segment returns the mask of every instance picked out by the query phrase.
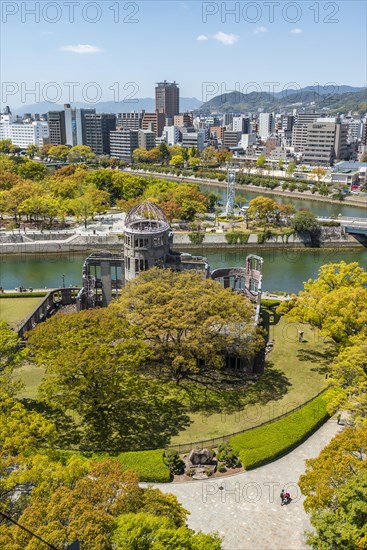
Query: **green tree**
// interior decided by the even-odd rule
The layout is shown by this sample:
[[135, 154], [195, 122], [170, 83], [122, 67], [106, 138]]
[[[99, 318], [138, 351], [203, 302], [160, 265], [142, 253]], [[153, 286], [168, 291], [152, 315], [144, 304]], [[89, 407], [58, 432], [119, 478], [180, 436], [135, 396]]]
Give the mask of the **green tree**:
[[169, 162], [170, 165], [178, 167], [183, 166], [184, 162], [184, 159], [182, 155], [173, 155], [170, 161]]
[[197, 533], [185, 527], [176, 527], [172, 521], [166, 517], [157, 517], [152, 514], [142, 513], [121, 515], [118, 519], [117, 526], [113, 539], [118, 550], [130, 550], [133, 548], [136, 550], [158, 550], [164, 548], [168, 548], [172, 550], [221, 550], [221, 539], [216, 535], [208, 535], [201, 532]]
[[278, 162], [278, 164], [279, 170], [283, 171], [284, 169], [284, 161], [283, 159], [279, 159]]
[[287, 168], [287, 173], [289, 174], [293, 174], [296, 169], [297, 166], [295, 160], [294, 162], [293, 160], [289, 162]]
[[83, 145], [77, 145], [69, 149], [67, 157], [69, 161], [74, 162], [83, 162], [87, 163], [95, 159], [95, 154], [92, 152], [90, 147]]
[[39, 181], [43, 179], [45, 175], [46, 171], [46, 167], [42, 164], [38, 162], [29, 160], [19, 165], [18, 170], [18, 175], [25, 179], [30, 179], [34, 181]]
[[40, 148], [39, 146], [34, 144], [30, 144], [26, 149], [26, 154], [32, 159], [33, 159], [35, 155], [39, 152]]
[[166, 143], [162, 142], [159, 146], [160, 156], [161, 154], [162, 162], [165, 164], [167, 164], [171, 158], [171, 154], [169, 149]]
[[264, 153], [260, 154], [256, 161], [256, 166], [261, 170], [265, 167], [266, 163], [266, 159]]
[[274, 214], [277, 207], [277, 203], [272, 199], [268, 197], [259, 196], [251, 200], [249, 204], [248, 215], [254, 219], [257, 218], [266, 226], [270, 219]]
[[304, 505], [307, 512], [311, 513], [311, 522], [317, 533], [308, 535], [308, 543], [316, 550], [320, 549], [325, 550], [342, 547], [350, 550], [366, 548], [367, 500], [367, 461], [365, 451], [365, 444], [367, 440], [367, 432], [365, 428], [347, 428], [336, 436], [321, 452], [319, 457], [306, 461], [306, 473], [301, 476], [299, 483], [301, 489], [306, 498]]
[[51, 157], [54, 161], [65, 162], [71, 149], [68, 146], [64, 145], [55, 145], [50, 147], [47, 153], [49, 157]]
[[157, 382], [150, 378], [143, 378], [140, 374], [151, 352], [140, 336], [140, 329], [113, 313], [111, 307], [103, 310], [92, 310], [73, 315], [57, 316], [37, 326], [29, 335], [29, 345], [36, 363], [46, 367], [47, 376], [41, 384], [40, 397], [47, 404], [59, 410], [75, 411], [82, 422], [80, 428], [74, 427], [76, 434], [80, 436], [83, 446], [92, 449], [131, 450], [137, 448], [165, 445], [171, 436], [187, 424], [187, 417], [183, 406]]
[[312, 170], [311, 174], [317, 178], [318, 183], [320, 183], [320, 180], [325, 177], [325, 176], [327, 172], [325, 168], [321, 167], [317, 167]]
[[178, 384], [186, 379], [208, 384], [213, 373], [221, 371], [225, 365], [225, 352], [230, 348], [241, 357], [251, 358], [263, 341], [258, 335], [253, 323], [253, 313], [251, 304], [246, 298], [240, 297], [214, 281], [203, 279], [201, 274], [194, 272], [175, 273], [168, 270], [151, 269], [142, 273], [125, 287], [119, 300], [112, 304], [110, 308], [116, 317], [124, 319], [141, 330], [142, 337], [151, 350], [152, 356], [147, 362], [147, 372], [156, 373], [163, 380], [174, 380]]
[[320, 230], [320, 226], [317, 220], [315, 215], [310, 211], [306, 210], [299, 210], [294, 216], [292, 220], [291, 225], [294, 230], [300, 233], [309, 233], [312, 237], [317, 237]]

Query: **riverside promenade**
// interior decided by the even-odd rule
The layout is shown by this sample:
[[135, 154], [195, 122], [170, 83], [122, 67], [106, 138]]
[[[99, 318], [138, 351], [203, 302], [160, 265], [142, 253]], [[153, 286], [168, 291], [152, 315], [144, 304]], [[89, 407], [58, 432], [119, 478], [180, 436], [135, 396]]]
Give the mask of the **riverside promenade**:
[[[153, 485], [166, 493], [172, 493], [189, 512], [188, 526], [196, 531], [202, 530], [207, 533], [217, 532], [224, 539], [223, 550], [306, 550], [308, 547], [305, 540], [304, 531], [311, 529], [309, 518], [303, 507], [304, 498], [298, 486], [298, 479], [305, 471], [305, 460], [318, 456], [320, 452], [342, 428], [333, 417], [304, 442], [284, 457], [264, 466], [228, 477], [218, 478], [208, 481], [187, 482]], [[288, 489], [293, 499], [290, 504], [281, 507], [279, 495], [282, 488]]]

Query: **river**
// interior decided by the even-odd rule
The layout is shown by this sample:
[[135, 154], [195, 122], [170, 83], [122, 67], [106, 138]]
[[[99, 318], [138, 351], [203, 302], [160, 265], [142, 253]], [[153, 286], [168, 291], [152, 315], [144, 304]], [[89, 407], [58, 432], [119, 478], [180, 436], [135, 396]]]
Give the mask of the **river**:
[[[286, 248], [282, 249], [268, 248], [256, 249], [231, 249], [224, 247], [218, 250], [209, 249], [195, 250], [189, 251], [194, 255], [205, 255], [212, 270], [219, 267], [231, 267], [244, 265], [246, 255], [250, 253], [260, 254], [264, 258], [263, 291], [274, 291], [297, 292], [302, 289], [302, 283], [311, 277], [315, 278], [321, 265], [329, 262], [356, 261], [366, 269], [367, 265], [367, 249], [321, 249], [307, 250]], [[61, 287], [63, 283], [63, 274], [65, 279], [65, 286], [80, 286], [82, 266], [86, 254], [47, 254], [41, 255], [7, 256], [2, 257], [0, 269], [0, 286], [6, 289], [13, 289], [20, 286], [37, 288], [39, 289]]]
[[[245, 190], [245, 189], [238, 186], [236, 188], [236, 196], [241, 196], [248, 202], [257, 196], [267, 196], [272, 198], [282, 204], [286, 203], [291, 204], [297, 209], [303, 208], [311, 210], [317, 216], [321, 216], [328, 217], [341, 215], [349, 217], [366, 218], [367, 214], [367, 210], [363, 207], [347, 205], [342, 203], [338, 204], [331, 203], [312, 200], [306, 198], [304, 199], [295, 198], [291, 196], [279, 195], [273, 193], [264, 195], [259, 189], [259, 192]], [[204, 192], [213, 192], [220, 196], [221, 203], [225, 206], [226, 202], [226, 189], [223, 187], [219, 187], [208, 184], [200, 184], [200, 189]]]

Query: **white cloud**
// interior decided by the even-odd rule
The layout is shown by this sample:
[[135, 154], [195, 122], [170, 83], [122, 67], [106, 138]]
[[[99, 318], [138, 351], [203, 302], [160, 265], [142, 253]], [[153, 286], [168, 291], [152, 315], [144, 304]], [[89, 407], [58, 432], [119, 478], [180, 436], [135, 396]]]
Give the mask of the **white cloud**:
[[300, 28], [295, 28], [290, 31], [293, 34], [300, 34], [304, 31]]
[[253, 30], [254, 34], [266, 33], [267, 32], [267, 28], [263, 26], [260, 26]]
[[220, 31], [213, 35], [213, 38], [218, 41], [225, 45], [234, 45], [239, 40], [239, 36], [237, 35], [224, 33]]
[[81, 54], [88, 54], [101, 52], [102, 50], [101, 48], [87, 44], [80, 44], [76, 45], [72, 45], [64, 46], [59, 49], [62, 51], [66, 51]]
[[209, 40], [208, 36], [204, 35], [200, 35], [197, 37], [197, 41], [205, 41]]

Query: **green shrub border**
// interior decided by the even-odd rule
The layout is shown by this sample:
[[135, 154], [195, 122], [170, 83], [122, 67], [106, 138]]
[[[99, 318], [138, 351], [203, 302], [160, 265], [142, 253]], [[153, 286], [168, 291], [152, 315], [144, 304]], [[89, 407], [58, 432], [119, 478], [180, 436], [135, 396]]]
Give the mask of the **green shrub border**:
[[42, 452], [54, 460], [64, 463], [72, 456], [76, 455], [87, 459], [99, 461], [109, 458], [116, 460], [121, 463], [124, 469], [135, 470], [139, 475], [140, 482], [168, 483], [171, 479], [171, 473], [169, 468], [164, 461], [164, 449], [160, 449], [124, 452], [118, 453], [98, 452], [88, 452], [69, 450], [61, 450], [43, 449]]
[[47, 292], [31, 292], [17, 293], [13, 292], [11, 293], [0, 293], [0, 299], [17, 298], [32, 298], [45, 297], [47, 294]]
[[230, 443], [235, 454], [240, 458], [241, 462], [246, 470], [252, 469], [268, 463], [284, 455], [296, 447], [306, 439], [320, 426], [330, 417], [327, 411], [327, 392], [324, 392], [305, 405], [301, 406], [297, 411], [293, 412], [286, 416], [267, 425], [261, 426], [232, 437]]

